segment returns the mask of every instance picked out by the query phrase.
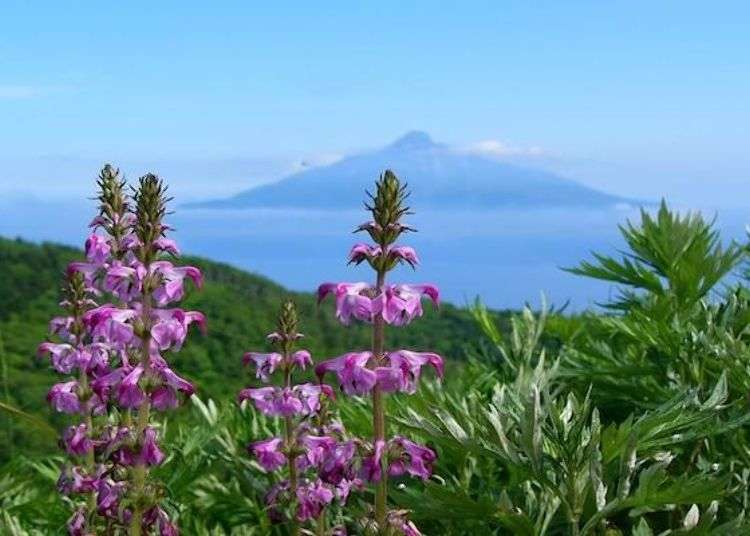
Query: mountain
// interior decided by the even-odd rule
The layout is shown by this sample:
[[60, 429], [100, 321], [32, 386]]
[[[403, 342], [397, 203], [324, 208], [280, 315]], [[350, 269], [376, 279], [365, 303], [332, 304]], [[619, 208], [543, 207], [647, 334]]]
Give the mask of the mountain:
[[361, 206], [364, 190], [371, 187], [374, 179], [386, 168], [391, 169], [409, 184], [421, 207], [438, 208], [484, 208], [507, 207], [535, 208], [558, 207], [605, 207], [631, 201], [595, 190], [549, 172], [522, 167], [459, 151], [434, 141], [425, 132], [413, 131], [380, 150], [347, 157], [332, 164], [299, 172], [277, 182], [252, 188], [229, 198], [190, 204], [194, 207], [229, 208], [261, 207], [338, 209]]
[[[202, 311], [207, 316], [208, 330], [206, 337], [193, 332], [181, 352], [175, 357], [179, 371], [195, 383], [200, 396], [223, 400], [233, 399], [237, 391], [251, 380], [248, 372], [241, 364], [242, 354], [249, 349], [266, 350], [265, 334], [273, 329], [278, 308], [284, 297], [292, 297], [298, 305], [305, 344], [317, 361], [355, 349], [369, 347], [371, 335], [365, 325], [340, 326], [335, 320], [331, 302], [318, 306], [312, 293], [291, 292], [270, 280], [223, 264], [197, 257], [183, 257], [182, 263], [200, 266], [206, 281], [202, 292], [190, 292], [183, 307]], [[65, 418], [50, 411], [45, 401], [46, 391], [61, 378], [51, 370], [46, 360], [35, 359], [37, 345], [45, 339], [49, 318], [60, 313], [58, 305], [62, 274], [69, 262], [83, 255], [74, 248], [49, 243], [37, 244], [18, 239], [13, 240], [0, 237], [0, 262], [4, 277], [0, 278], [0, 400], [47, 420], [59, 427]], [[427, 305], [424, 316], [406, 329], [390, 329], [388, 336], [392, 348], [414, 348], [435, 350], [454, 362], [463, 359], [465, 346], [480, 339], [479, 330], [469, 311], [444, 303], [437, 312]], [[27, 453], [56, 447], [53, 441], [38, 437], [21, 423], [12, 424], [0, 438], [0, 462], [7, 459], [12, 444]], [[506, 326], [507, 314], [497, 313]], [[0, 426], [5, 424], [0, 412]]]

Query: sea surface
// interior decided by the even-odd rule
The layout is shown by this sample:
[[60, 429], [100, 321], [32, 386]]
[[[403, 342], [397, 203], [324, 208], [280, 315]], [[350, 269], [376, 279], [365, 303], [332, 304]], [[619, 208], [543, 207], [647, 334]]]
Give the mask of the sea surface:
[[[628, 206], [599, 210], [516, 210], [443, 212], [425, 211], [413, 215], [410, 221], [419, 231], [405, 236], [402, 242], [417, 248], [421, 263], [416, 272], [405, 266], [392, 273], [393, 281], [436, 283], [441, 289], [444, 299], [462, 306], [479, 297], [489, 305], [498, 308], [517, 308], [527, 303], [538, 306], [542, 292], [550, 303], [559, 306], [569, 302], [570, 311], [594, 307], [617, 292], [612, 285], [572, 275], [561, 269], [591, 258], [592, 251], [614, 254], [624, 246], [617, 227], [628, 219], [638, 222], [639, 211]], [[168, 220], [175, 228], [182, 251], [222, 261], [264, 275], [292, 289], [312, 291], [323, 281], [357, 281], [370, 279], [372, 275], [366, 267], [347, 266], [347, 253], [353, 243], [368, 238], [363, 234], [352, 234], [352, 230], [367, 218], [364, 211], [244, 210], [178, 209]], [[94, 214], [93, 201], [45, 201], [31, 197], [0, 200], [0, 235], [81, 246], [86, 236], [86, 226]], [[750, 212], [708, 210], [703, 213], [716, 218], [724, 239], [745, 240], [745, 226], [750, 220]]]

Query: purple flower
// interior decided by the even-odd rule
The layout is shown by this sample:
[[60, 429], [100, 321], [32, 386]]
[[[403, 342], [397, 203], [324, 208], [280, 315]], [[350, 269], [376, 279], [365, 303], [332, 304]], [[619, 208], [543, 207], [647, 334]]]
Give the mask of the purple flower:
[[431, 476], [434, 463], [437, 457], [434, 451], [400, 436], [397, 436], [390, 440], [389, 474], [396, 476], [406, 473], [426, 480]]
[[372, 352], [355, 352], [345, 354], [339, 357], [325, 361], [316, 366], [315, 371], [317, 376], [321, 378], [328, 372], [335, 372], [342, 388], [347, 395], [362, 395], [371, 391], [375, 384], [377, 379], [376, 374], [373, 370], [368, 369], [367, 365], [372, 355]]
[[131, 369], [122, 379], [119, 384], [117, 394], [117, 398], [120, 405], [125, 408], [136, 408], [140, 406], [144, 400], [145, 396], [139, 385], [139, 380], [144, 372], [143, 366], [139, 364]]
[[181, 309], [176, 308], [174, 309], [156, 310], [153, 315], [156, 322], [151, 331], [152, 341], [160, 351], [170, 349], [177, 352], [181, 347], [187, 335], [188, 328], [192, 323], [196, 322], [203, 333], [206, 331], [205, 317], [202, 313], [195, 311], [184, 311]]
[[324, 507], [332, 501], [334, 494], [322, 481], [317, 480], [313, 482], [301, 485], [297, 488], [297, 499], [298, 503], [297, 514], [297, 519], [302, 522], [319, 517]]
[[70, 316], [61, 316], [59, 317], [54, 317], [49, 324], [49, 330], [50, 334], [56, 334], [64, 340], [72, 340], [70, 329], [75, 320]]
[[111, 252], [111, 247], [108, 241], [105, 237], [96, 234], [92, 234], [87, 239], [85, 243], [85, 254], [87, 259], [94, 265], [104, 265], [109, 260]]
[[88, 475], [83, 472], [82, 468], [76, 466], [70, 467], [65, 466], [63, 469], [57, 483], [57, 487], [60, 492], [65, 495], [84, 493], [88, 493], [94, 490], [99, 479], [94, 475]]
[[310, 383], [296, 385], [292, 389], [293, 394], [302, 402], [302, 414], [306, 415], [316, 413], [320, 407], [320, 398], [322, 394], [331, 399], [335, 398], [332, 388], [325, 384], [319, 384], [317, 385]]
[[77, 350], [68, 344], [57, 344], [49, 342], [45, 342], [38, 345], [37, 354], [40, 357], [45, 354], [49, 354], [53, 366], [55, 370], [63, 374], [70, 374], [77, 361]]
[[203, 281], [201, 272], [198, 268], [190, 266], [180, 267], [175, 267], [170, 261], [156, 261], [151, 264], [151, 272], [159, 276], [161, 280], [161, 283], [152, 294], [158, 306], [163, 306], [169, 303], [183, 299], [184, 295], [184, 279], [189, 278], [198, 289], [202, 288]]
[[151, 427], [147, 427], [144, 432], [143, 441], [141, 448], [139, 457], [141, 462], [147, 465], [160, 465], [165, 457], [161, 450], [159, 448], [157, 441], [157, 434], [155, 429]]
[[[376, 258], [382, 256], [382, 248], [377, 245], [371, 245], [363, 243], [359, 243], [354, 245], [350, 251], [349, 258], [349, 263], [359, 264], [366, 260], [371, 262]], [[420, 262], [414, 248], [407, 246], [389, 246], [386, 251], [386, 256], [389, 261], [394, 262], [405, 262], [414, 268]]]
[[158, 507], [152, 510], [154, 519], [153, 523], [155, 523], [159, 536], [179, 536], [179, 531], [176, 525], [172, 523], [165, 511]]
[[120, 500], [124, 494], [127, 484], [126, 482], [116, 482], [111, 479], [102, 479], [98, 481], [97, 490], [97, 510], [102, 515], [114, 519], [120, 519], [120, 510], [119, 506]]
[[123, 347], [132, 341], [134, 337], [133, 327], [128, 322], [138, 315], [134, 309], [125, 309], [116, 307], [110, 304], [106, 304], [91, 310], [84, 314], [83, 319], [84, 324], [91, 330], [91, 334], [94, 340], [99, 340], [105, 343], [109, 343], [119, 347]]
[[303, 370], [308, 366], [312, 366], [312, 358], [310, 352], [306, 350], [298, 350], [292, 354], [291, 358], [291, 362], [296, 366]]
[[173, 240], [165, 237], [161, 237], [153, 242], [154, 248], [159, 251], [164, 251], [169, 253], [175, 256], [179, 256], [180, 252], [176, 242]]
[[438, 377], [442, 378], [444, 373], [444, 365], [443, 360], [438, 354], [429, 352], [416, 352], [405, 350], [400, 350], [387, 353], [387, 358], [390, 367], [377, 367], [378, 383], [385, 392], [399, 391], [411, 394], [415, 393], [420, 376], [422, 366], [429, 364], [435, 369]]
[[306, 415], [313, 413], [319, 409], [321, 393], [333, 398], [333, 390], [328, 385], [316, 385], [308, 383], [288, 388], [273, 387], [251, 388], [243, 389], [239, 394], [238, 398], [240, 402], [244, 400], [252, 400], [258, 410], [269, 416], [281, 416]]
[[302, 470], [312, 467], [319, 467], [330, 457], [335, 450], [338, 442], [333, 437], [325, 436], [306, 435], [301, 438], [301, 444], [305, 450], [304, 456], [298, 457], [297, 462], [298, 468]]
[[118, 261], [107, 269], [103, 285], [105, 290], [111, 293], [119, 299], [125, 302], [131, 301], [138, 296], [142, 288], [142, 280], [145, 273], [145, 268], [139, 263], [135, 264], [136, 268], [124, 265]]
[[371, 323], [373, 315], [380, 312], [380, 302], [374, 302], [370, 296], [373, 292], [372, 288], [369, 284], [360, 282], [361, 283], [325, 283], [319, 286], [318, 291], [318, 302], [322, 301], [328, 294], [334, 294], [336, 302], [336, 316], [342, 324], [349, 325], [352, 317], [359, 320]]
[[318, 468], [318, 474], [323, 481], [342, 487], [338, 492], [340, 501], [345, 501], [349, 491], [355, 481], [353, 464], [356, 452], [356, 444], [354, 440], [337, 443], [333, 449], [326, 452], [326, 454]]
[[269, 380], [269, 376], [275, 371], [277, 367], [283, 360], [283, 356], [279, 353], [264, 353], [246, 352], [243, 357], [243, 364], [247, 364], [252, 361], [256, 367], [256, 377], [267, 383]]
[[72, 414], [80, 412], [81, 408], [77, 393], [78, 382], [74, 380], [55, 384], [50, 390], [47, 395], [47, 401], [54, 407], [56, 411], [66, 413]]
[[153, 366], [153, 372], [160, 378], [163, 383], [163, 387], [170, 389], [174, 393], [178, 392], [182, 393], [186, 396], [191, 396], [194, 392], [194, 387], [190, 382], [179, 376], [163, 361], [158, 361]]
[[376, 257], [380, 256], [382, 252], [381, 246], [371, 245], [364, 243], [356, 243], [351, 249], [349, 255], [349, 263], [353, 263], [358, 265], [362, 262], [366, 260], [370, 261]]
[[72, 517], [68, 520], [67, 525], [68, 532], [69, 536], [88, 536], [85, 530], [87, 521], [84, 508], [78, 508], [74, 513]]
[[250, 388], [242, 390], [239, 395], [239, 401], [250, 399], [253, 400], [257, 409], [268, 416], [290, 416], [303, 413], [303, 404], [290, 388], [265, 387], [263, 388]]
[[403, 326], [408, 324], [415, 318], [423, 315], [423, 311], [421, 301], [422, 296], [428, 296], [435, 306], [439, 306], [439, 292], [437, 288], [431, 285], [426, 284], [418, 285], [407, 285], [391, 285], [386, 287], [378, 299], [382, 301], [382, 311], [384, 320], [388, 323], [397, 326]]
[[390, 511], [387, 515], [387, 522], [391, 529], [404, 536], [422, 536], [422, 534], [413, 523], [408, 519], [407, 514], [409, 512], [402, 510], [397, 511]]
[[274, 471], [285, 464], [287, 460], [286, 455], [280, 450], [283, 443], [282, 438], [272, 438], [256, 442], [251, 444], [248, 449], [257, 459], [259, 464], [263, 467], [265, 471], [270, 472]]
[[361, 478], [367, 481], [373, 482], [377, 482], [381, 479], [382, 473], [382, 456], [385, 449], [385, 442], [381, 440], [376, 440], [372, 453], [372, 454], [366, 457], [362, 461], [361, 474]]
[[86, 424], [78, 424], [80, 425], [68, 427], [63, 434], [63, 443], [65, 446], [67, 452], [72, 455], [84, 455], [90, 451], [93, 447], [92, 441], [88, 438], [88, 430]]
[[419, 263], [419, 259], [414, 248], [407, 246], [391, 246], [388, 250], [388, 257], [392, 260], [396, 260], [408, 263], [414, 269]]

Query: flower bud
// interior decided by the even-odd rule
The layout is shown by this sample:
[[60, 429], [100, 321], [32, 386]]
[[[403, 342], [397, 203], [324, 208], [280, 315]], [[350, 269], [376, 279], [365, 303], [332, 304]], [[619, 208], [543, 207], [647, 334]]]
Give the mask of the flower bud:
[[409, 207], [404, 204], [409, 194], [406, 184], [402, 184], [396, 175], [390, 170], [386, 170], [376, 182], [376, 191], [375, 195], [368, 192], [371, 202], [364, 205], [371, 212], [374, 220], [371, 224], [365, 224], [359, 230], [367, 230], [371, 236], [379, 245], [383, 246], [393, 243], [405, 228], [399, 224], [401, 218], [405, 215], [410, 214]]

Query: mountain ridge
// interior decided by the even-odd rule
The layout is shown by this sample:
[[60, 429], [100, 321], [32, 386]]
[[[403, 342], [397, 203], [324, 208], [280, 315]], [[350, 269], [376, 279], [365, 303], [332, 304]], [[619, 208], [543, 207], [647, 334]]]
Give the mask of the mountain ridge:
[[487, 209], [503, 207], [537, 208], [560, 207], [606, 207], [640, 202], [593, 189], [551, 172], [516, 165], [453, 149], [445, 144], [435, 142], [427, 133], [414, 129], [379, 150], [355, 154], [328, 165], [300, 171], [275, 182], [254, 187], [227, 198], [195, 202], [183, 206], [190, 208], [305, 208], [338, 209], [360, 205], [364, 190], [370, 187], [374, 179], [386, 169], [391, 169], [408, 183], [423, 208], [454, 208]]

